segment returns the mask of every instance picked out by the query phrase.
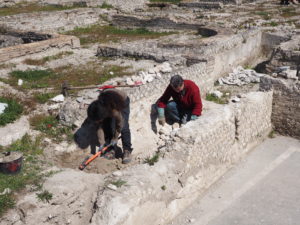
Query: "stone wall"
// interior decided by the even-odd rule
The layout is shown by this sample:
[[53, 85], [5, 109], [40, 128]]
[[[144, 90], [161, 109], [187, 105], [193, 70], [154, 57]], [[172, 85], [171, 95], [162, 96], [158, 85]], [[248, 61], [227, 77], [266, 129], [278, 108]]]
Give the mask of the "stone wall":
[[[238, 103], [232, 103], [226, 106], [212, 104], [198, 120], [190, 122], [180, 129], [172, 133], [165, 149], [161, 149], [163, 157], [153, 166], [142, 164], [134, 166], [112, 175], [106, 179], [118, 179], [118, 175], [127, 181], [127, 185], [116, 191], [109, 189], [103, 189], [96, 201], [94, 214], [91, 219], [91, 224], [127, 224], [165, 224], [189, 205], [246, 153], [253, 147], [253, 141], [257, 143], [268, 134], [271, 128], [272, 91], [266, 92], [249, 93]], [[238, 131], [238, 126], [244, 128], [245, 131]], [[238, 118], [239, 126], [235, 123]], [[160, 215], [154, 217], [151, 215]], [[251, 134], [249, 138], [247, 134]]]
[[283, 79], [275, 78], [268, 76], [261, 78], [260, 88], [263, 90], [267, 90], [274, 89], [273, 100], [272, 121], [273, 127], [274, 125], [276, 131], [283, 135], [288, 135], [300, 139], [300, 81], [288, 79]]
[[24, 56], [28, 56], [28, 55], [46, 51], [46, 50], [53, 49], [62, 49], [67, 47], [68, 48], [76, 48], [80, 47], [79, 39], [77, 37], [71, 36], [60, 35], [56, 35], [52, 38], [47, 40], [31, 43], [13, 46], [5, 48], [1, 48], [0, 51], [0, 62], [4, 62], [9, 60], [12, 59]]
[[268, 65], [267, 66], [267, 70], [271, 72], [272, 72], [278, 68], [276, 67], [285, 66], [290, 66], [292, 70], [293, 69], [296, 70], [298, 65], [300, 68], [300, 35], [295, 35], [291, 40], [284, 42], [283, 42], [273, 50], [272, 56]]
[[107, 22], [101, 20], [100, 16], [106, 13], [106, 9], [94, 8], [80, 8], [76, 9], [62, 11], [50, 12], [39, 12], [13, 15], [9, 16], [0, 17], [0, 26], [4, 25], [9, 28], [17, 30], [26, 31], [44, 31], [42, 32], [66, 31], [74, 29], [75, 27], [79, 27], [91, 25], [97, 23], [107, 25]]
[[202, 49], [203, 55], [207, 55], [214, 56], [214, 67], [212, 68], [211, 75], [216, 79], [232, 71], [232, 68], [236, 67], [239, 65], [253, 65], [257, 63], [262, 53], [261, 42], [262, 44], [262, 32], [259, 30], [250, 30], [245, 32], [229, 37], [224, 36], [224, 40], [211, 46], [208, 46]]

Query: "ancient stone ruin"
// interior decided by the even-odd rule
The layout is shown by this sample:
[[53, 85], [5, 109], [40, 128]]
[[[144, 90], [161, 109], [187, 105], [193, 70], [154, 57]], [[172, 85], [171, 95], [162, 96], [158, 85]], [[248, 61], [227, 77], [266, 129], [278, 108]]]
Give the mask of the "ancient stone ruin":
[[[41, 137], [42, 154], [38, 155], [42, 165], [42, 174], [52, 173], [49, 177], [43, 177], [42, 190], [52, 194], [46, 202], [36, 197], [40, 190], [34, 189], [32, 183], [26, 184], [22, 192], [0, 189], [0, 197], [13, 193], [16, 203], [13, 209], [8, 209], [1, 215], [0, 225], [27, 224], [106, 224], [110, 225], [125, 224], [168, 224], [255, 147], [273, 133], [300, 139], [300, 8], [295, 6], [283, 11], [277, 1], [157, 1], [135, 0], [126, 1], [116, 0], [97, 1], [93, 0], [31, 0], [26, 2], [6, 0], [0, 4], [0, 97], [16, 99], [25, 107], [17, 119], [0, 127], [0, 150], [4, 151], [27, 135], [33, 138]], [[131, 99], [130, 123], [133, 147], [133, 161], [127, 165], [122, 164], [120, 159], [108, 160], [102, 157], [95, 160], [82, 172], [78, 168], [83, 159], [90, 154], [91, 148], [81, 149], [61, 130], [54, 130], [54, 126], [70, 130], [72, 136], [80, 127], [87, 116], [86, 110], [89, 104], [97, 98], [100, 91], [96, 88], [89, 88], [70, 93], [67, 97], [60, 95], [62, 81], [68, 81], [72, 86], [131, 85], [136, 87], [121, 87]], [[204, 109], [201, 117], [180, 127], [169, 125], [163, 126], [158, 125], [155, 104], [169, 83], [170, 78], [176, 74], [194, 81], [200, 88]], [[47, 122], [44, 127], [37, 127], [36, 122], [39, 115], [54, 117], [56, 122]], [[37, 95], [55, 93], [46, 102], [37, 101]], [[8, 103], [0, 101], [4, 114]], [[37, 75], [18, 75], [30, 71]], [[156, 162], [148, 163], [155, 156], [160, 159]], [[31, 159], [25, 155], [24, 166]], [[47, 75], [40, 75], [40, 71], [47, 71]]]

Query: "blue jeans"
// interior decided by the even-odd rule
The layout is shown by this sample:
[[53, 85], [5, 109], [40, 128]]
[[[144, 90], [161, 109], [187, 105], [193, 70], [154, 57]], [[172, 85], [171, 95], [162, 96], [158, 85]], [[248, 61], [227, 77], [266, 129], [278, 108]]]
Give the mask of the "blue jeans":
[[167, 105], [165, 111], [166, 120], [171, 122], [172, 123], [176, 122], [184, 124], [191, 120], [192, 111], [191, 110], [187, 110], [180, 107], [178, 105], [175, 101], [171, 101], [167, 103]]

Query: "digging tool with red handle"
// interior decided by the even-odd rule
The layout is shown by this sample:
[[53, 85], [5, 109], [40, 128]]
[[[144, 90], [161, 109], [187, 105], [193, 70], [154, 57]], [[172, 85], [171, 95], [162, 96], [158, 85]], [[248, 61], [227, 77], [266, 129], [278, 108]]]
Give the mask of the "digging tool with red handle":
[[83, 161], [79, 167], [80, 170], [82, 170], [95, 159], [99, 156], [101, 156], [107, 149], [113, 145], [111, 142], [109, 145], [108, 143], [108, 145], [104, 147], [100, 150], [94, 155], [90, 157], [88, 157]]

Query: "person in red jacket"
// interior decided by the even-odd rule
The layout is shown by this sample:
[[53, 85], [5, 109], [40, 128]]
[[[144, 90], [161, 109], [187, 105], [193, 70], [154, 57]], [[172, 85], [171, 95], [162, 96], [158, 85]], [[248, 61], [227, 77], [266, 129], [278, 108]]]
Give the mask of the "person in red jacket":
[[[168, 122], [172, 123], [176, 122], [182, 124], [184, 124], [191, 120], [195, 120], [201, 115], [202, 111], [202, 104], [199, 87], [191, 80], [185, 80], [179, 75], [175, 75], [170, 78], [170, 83], [163, 94], [158, 100], [157, 102], [158, 118], [159, 124], [164, 125], [167, 117]], [[172, 101], [169, 101], [171, 97], [172, 97]]]

